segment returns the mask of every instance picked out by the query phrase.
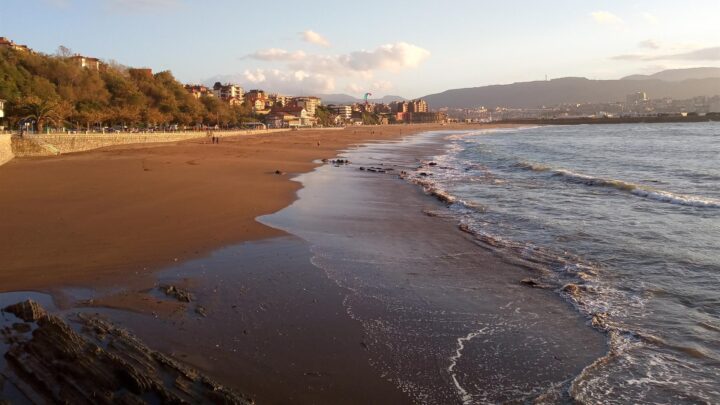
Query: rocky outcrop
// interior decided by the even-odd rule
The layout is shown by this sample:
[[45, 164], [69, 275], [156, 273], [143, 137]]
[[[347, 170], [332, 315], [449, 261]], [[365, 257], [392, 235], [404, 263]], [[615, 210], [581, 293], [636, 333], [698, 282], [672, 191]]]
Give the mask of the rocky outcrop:
[[5, 354], [9, 367], [1, 372], [7, 383], [12, 383], [30, 402], [43, 403], [100, 404], [187, 403], [246, 404], [253, 402], [170, 357], [149, 348], [129, 333], [95, 316], [79, 314], [69, 323], [59, 317], [47, 314], [37, 303], [27, 301], [4, 309], [31, 324], [32, 332], [23, 333], [7, 326], [2, 328], [2, 337], [9, 348]]

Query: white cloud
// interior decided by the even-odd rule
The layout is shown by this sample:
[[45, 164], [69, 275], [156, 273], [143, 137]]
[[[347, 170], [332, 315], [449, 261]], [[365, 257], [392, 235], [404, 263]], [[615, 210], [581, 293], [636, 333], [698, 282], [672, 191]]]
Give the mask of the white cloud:
[[607, 11], [596, 11], [591, 13], [591, 17], [598, 23], [608, 25], [620, 25], [624, 23], [622, 19], [616, 15]]
[[647, 12], [643, 12], [641, 15], [644, 20], [648, 23], [655, 25], [659, 24], [660, 20], [654, 14]]
[[661, 47], [660, 45], [657, 41], [650, 39], [642, 41], [638, 44], [640, 48], [652, 49], [660, 49]]
[[360, 71], [385, 70], [396, 71], [407, 68], [413, 68], [418, 66], [430, 56], [430, 52], [418, 46], [403, 42], [399, 42], [394, 44], [387, 44], [379, 47], [372, 51], [357, 51], [340, 57], [340, 62], [345, 66], [353, 70]]
[[374, 91], [381, 92], [386, 92], [390, 90], [394, 87], [392, 83], [390, 81], [380, 80], [381, 81], [377, 81], [372, 84], [372, 88]]
[[404, 42], [398, 42], [380, 46], [372, 50], [363, 50], [337, 55], [309, 54], [302, 51], [292, 51], [274, 48], [259, 50], [242, 58], [244, 60], [252, 60], [273, 63], [279, 68], [274, 70], [262, 69], [251, 69], [236, 77], [236, 81], [254, 86], [261, 86], [269, 91], [277, 91], [285, 93], [326, 93], [334, 90], [336, 81], [344, 82], [346, 90], [352, 93], [360, 93], [368, 90], [384, 92], [394, 87], [388, 80], [374, 80], [376, 72], [398, 72], [402, 70], [416, 68], [430, 56], [430, 52], [418, 46]]
[[364, 87], [361, 86], [356, 83], [349, 83], [345, 88], [346, 91], [350, 93], [360, 93], [364, 91]]
[[320, 34], [314, 31], [310, 30], [306, 30], [300, 34], [303, 40], [307, 42], [325, 47], [330, 47], [330, 42]]
[[265, 61], [272, 61], [289, 62], [289, 67], [293, 70], [299, 70], [330, 74], [339, 74], [351, 72], [362, 74], [367, 78], [372, 76], [372, 72], [378, 70], [384, 70], [396, 72], [405, 69], [417, 67], [430, 56], [430, 52], [418, 46], [403, 42], [383, 45], [371, 51], [362, 50], [341, 55], [330, 55], [308, 54], [302, 51], [293, 52], [281, 49], [273, 48], [257, 51], [242, 58], [251, 59]]
[[283, 49], [273, 48], [257, 51], [252, 54], [246, 56], [243, 58], [247, 58], [265, 61], [296, 61], [305, 59], [307, 55], [303, 51], [299, 51], [291, 52]]
[[221, 81], [234, 82], [238, 82], [248, 87], [256, 86], [265, 88], [268, 91], [277, 91], [292, 94], [319, 94], [331, 92], [335, 89], [335, 80], [333, 77], [321, 74], [310, 73], [302, 71], [283, 71], [276, 69], [268, 70], [256, 69], [254, 70], [247, 70], [239, 77], [227, 77], [217, 78]]

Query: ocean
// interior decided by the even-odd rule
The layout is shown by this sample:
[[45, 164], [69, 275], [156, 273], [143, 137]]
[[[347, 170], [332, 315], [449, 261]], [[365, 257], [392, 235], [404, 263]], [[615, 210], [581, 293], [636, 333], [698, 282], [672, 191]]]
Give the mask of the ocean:
[[568, 384], [569, 396], [586, 403], [720, 403], [720, 123], [676, 124], [552, 126], [443, 134], [446, 150], [405, 174], [405, 178], [449, 203], [449, 214], [483, 247], [500, 255], [506, 260], [534, 270], [534, 284], [554, 291], [588, 318], [588, 323], [608, 334], [609, 353], [588, 366]]

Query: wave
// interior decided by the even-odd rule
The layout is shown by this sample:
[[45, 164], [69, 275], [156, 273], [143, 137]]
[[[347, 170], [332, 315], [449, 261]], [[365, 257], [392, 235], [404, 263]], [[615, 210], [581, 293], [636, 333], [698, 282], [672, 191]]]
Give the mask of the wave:
[[550, 172], [555, 176], [562, 177], [572, 182], [579, 183], [590, 186], [605, 187], [613, 188], [636, 196], [650, 199], [661, 202], [686, 206], [705, 208], [720, 208], [720, 200], [704, 197], [693, 196], [675, 193], [667, 191], [654, 189], [637, 184], [614, 179], [609, 179], [582, 174], [563, 169], [554, 169], [548, 166], [540, 165], [532, 163], [523, 162], [517, 164], [516, 167], [538, 172]]

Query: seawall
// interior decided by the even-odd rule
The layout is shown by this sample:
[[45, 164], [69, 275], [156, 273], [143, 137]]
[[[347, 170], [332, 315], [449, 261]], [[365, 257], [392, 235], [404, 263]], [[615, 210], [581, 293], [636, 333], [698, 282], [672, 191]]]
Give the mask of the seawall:
[[[7, 144], [12, 146], [10, 153], [18, 157], [49, 156], [84, 151], [116, 145], [174, 142], [207, 137], [207, 133], [203, 131], [195, 131], [191, 132], [145, 133], [90, 134], [51, 134], [27, 135], [22, 138], [17, 138], [10, 142], [10, 135], [7, 135], [8, 139]], [[222, 137], [245, 135], [262, 134], [287, 131], [290, 129], [272, 129], [268, 130], [254, 130], [218, 131], [214, 132], [215, 136]], [[0, 146], [0, 165], [2, 161], [2, 146]]]
[[12, 159], [14, 156], [12, 148], [11, 134], [0, 134], [0, 165], [1, 165]]

